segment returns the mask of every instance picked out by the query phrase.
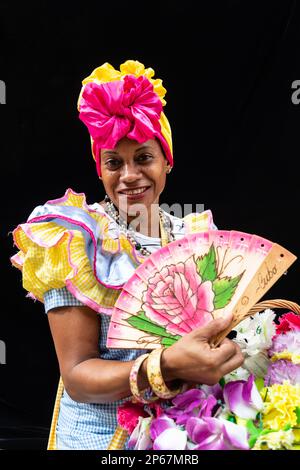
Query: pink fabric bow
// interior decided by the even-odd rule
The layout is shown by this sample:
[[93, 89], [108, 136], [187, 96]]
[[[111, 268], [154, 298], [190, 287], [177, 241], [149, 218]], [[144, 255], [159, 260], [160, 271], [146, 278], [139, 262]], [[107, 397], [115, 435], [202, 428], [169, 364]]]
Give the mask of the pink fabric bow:
[[89, 83], [85, 86], [80, 103], [80, 112], [79, 117], [85, 124], [88, 128], [90, 134], [94, 141], [93, 148], [93, 152], [96, 159], [98, 173], [100, 174], [100, 154], [101, 148], [106, 148], [113, 149], [121, 138], [126, 136], [140, 143], [144, 142], [155, 137], [159, 138], [165, 151], [167, 144], [161, 133], [161, 127], [159, 121], [162, 110], [162, 104], [160, 99], [154, 91], [151, 82], [144, 76], [136, 77], [132, 75], [126, 75], [123, 80], [114, 81], [101, 84], [93, 83]]

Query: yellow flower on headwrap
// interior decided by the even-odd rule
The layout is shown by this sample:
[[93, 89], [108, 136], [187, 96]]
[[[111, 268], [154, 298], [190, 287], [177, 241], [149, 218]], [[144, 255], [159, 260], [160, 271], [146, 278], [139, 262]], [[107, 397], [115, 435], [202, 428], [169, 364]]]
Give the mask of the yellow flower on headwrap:
[[[149, 79], [153, 86], [154, 90], [161, 100], [163, 106], [165, 106], [166, 102], [164, 99], [166, 93], [166, 89], [162, 85], [162, 79], [151, 79], [155, 75], [155, 71], [151, 68], [146, 68], [141, 62], [133, 60], [128, 60], [120, 65], [120, 71], [115, 69], [112, 65], [107, 62], [98, 67], [86, 78], [82, 82], [83, 85], [92, 82], [101, 84], [120, 79], [127, 75], [133, 75], [137, 77], [142, 76], [142, 75]], [[82, 93], [81, 93], [78, 102], [78, 110], [79, 108], [79, 103]]]

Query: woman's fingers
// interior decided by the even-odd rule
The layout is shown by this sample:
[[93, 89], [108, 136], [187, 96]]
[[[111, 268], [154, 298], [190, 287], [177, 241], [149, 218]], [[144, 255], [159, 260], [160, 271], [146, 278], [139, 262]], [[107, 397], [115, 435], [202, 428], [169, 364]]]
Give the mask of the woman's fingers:
[[216, 365], [216, 366], [222, 364], [227, 361], [235, 355], [237, 351], [235, 343], [227, 338], [225, 338], [222, 342], [217, 348], [213, 349], [211, 349], [211, 352], [215, 361]]
[[200, 327], [195, 330], [194, 329], [194, 333], [198, 339], [201, 338], [206, 339], [209, 343], [210, 341], [209, 340], [215, 336], [217, 334], [225, 330], [230, 324], [232, 320], [232, 315], [227, 315], [226, 317], [222, 317], [213, 320], [203, 327]]
[[222, 375], [223, 376], [231, 372], [236, 369], [242, 365], [244, 361], [244, 357], [242, 352], [240, 348], [237, 344], [233, 343], [235, 347], [235, 352], [228, 360], [224, 361], [222, 365], [220, 367], [220, 371]]

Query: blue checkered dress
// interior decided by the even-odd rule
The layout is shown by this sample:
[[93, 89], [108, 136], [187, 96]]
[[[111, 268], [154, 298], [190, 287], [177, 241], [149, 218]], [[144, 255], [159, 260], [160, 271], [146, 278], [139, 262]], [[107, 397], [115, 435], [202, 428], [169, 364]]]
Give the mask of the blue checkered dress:
[[[107, 448], [117, 425], [117, 406], [125, 401], [123, 399], [115, 402], [102, 404], [89, 404], [76, 402], [64, 391], [61, 403], [56, 435], [57, 435], [57, 448], [61, 450], [66, 449], [70, 449], [103, 450]], [[113, 349], [108, 349], [106, 346], [107, 335], [110, 319], [108, 315], [100, 313], [101, 323], [101, 336], [99, 340], [99, 357], [109, 360], [130, 361], [135, 359], [146, 351], [143, 350]], [[53, 308], [67, 306], [82, 306], [83, 304], [74, 297], [66, 288], [49, 290], [44, 297], [45, 311], [47, 312]], [[160, 248], [160, 239], [147, 237], [140, 234], [136, 234], [136, 239], [151, 252]], [[184, 227], [181, 219], [177, 219], [176, 231], [173, 230], [176, 240], [184, 235]]]

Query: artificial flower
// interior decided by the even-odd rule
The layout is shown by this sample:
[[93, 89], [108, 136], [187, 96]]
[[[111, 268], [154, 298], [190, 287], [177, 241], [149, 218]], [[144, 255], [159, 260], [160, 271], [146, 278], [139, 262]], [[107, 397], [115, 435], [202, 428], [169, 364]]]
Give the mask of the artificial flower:
[[246, 356], [243, 364], [243, 368], [247, 370], [250, 374], [252, 374], [257, 378], [261, 377], [262, 378], [264, 377], [268, 369], [269, 363], [270, 365], [270, 360], [266, 352], [265, 351], [261, 351], [256, 354], [250, 356]]
[[225, 384], [223, 392], [224, 396], [224, 400], [229, 410], [239, 417], [245, 419], [255, 419], [256, 415], [263, 407], [263, 402], [255, 384], [253, 375], [250, 375], [247, 381], [241, 380], [229, 382]]
[[187, 433], [179, 428], [172, 419], [165, 415], [161, 415], [161, 416], [157, 418], [152, 420], [150, 427], [150, 435], [153, 442], [153, 450], [183, 450], [186, 448], [187, 440]]
[[247, 433], [246, 428], [226, 420], [207, 417], [201, 418], [191, 418], [187, 421], [186, 428], [189, 437], [195, 444], [193, 450], [232, 450], [236, 449], [246, 450], [250, 448], [247, 440]]
[[144, 450], [151, 449], [152, 443], [150, 436], [150, 424], [153, 418], [150, 416], [145, 418], [140, 416], [138, 419], [138, 423], [131, 435], [128, 442], [128, 448], [135, 450]]
[[164, 430], [154, 441], [153, 446], [153, 450], [185, 450], [187, 445], [187, 432], [176, 427], [171, 427]]
[[268, 351], [269, 356], [272, 356], [277, 353], [281, 353], [286, 351], [289, 353], [295, 353], [297, 356], [300, 352], [300, 331], [289, 331], [284, 334], [279, 334], [274, 337], [272, 344]]
[[274, 322], [275, 314], [271, 309], [266, 309], [265, 311], [245, 319], [236, 326], [234, 330], [237, 334], [235, 340], [246, 354], [250, 356], [254, 355], [270, 347], [272, 343], [272, 338], [275, 334], [275, 324]]
[[137, 425], [140, 417], [147, 417], [148, 415], [144, 408], [142, 404], [138, 403], [132, 403], [131, 401], [127, 401], [118, 407], [117, 416], [117, 420], [119, 425], [130, 433], [132, 433], [134, 429]]
[[264, 399], [262, 415], [263, 426], [275, 430], [283, 429], [285, 425], [295, 426], [298, 420], [296, 411], [297, 407], [300, 407], [300, 385], [291, 385], [287, 379], [281, 384], [274, 384], [261, 390], [261, 395]]
[[150, 434], [151, 438], [153, 441], [163, 432], [167, 429], [173, 428], [177, 427], [174, 421], [168, 417], [169, 416], [163, 414], [157, 418], [153, 419], [150, 426]]
[[[124, 422], [124, 427], [129, 430], [138, 421], [130, 437], [129, 447], [135, 449], [172, 450], [275, 450], [300, 449], [300, 364], [295, 362], [300, 355], [300, 331], [293, 329], [274, 335], [275, 324], [273, 312], [269, 310], [248, 319], [237, 333], [237, 337], [242, 346], [245, 359], [243, 366], [226, 375], [215, 386], [201, 385], [184, 391], [171, 400], [165, 400], [146, 405], [140, 405], [136, 408], [125, 407], [119, 415]], [[141, 406], [149, 417], [141, 415]], [[264, 331], [270, 326], [269, 332]], [[268, 325], [271, 319], [273, 325]]]
[[250, 373], [250, 372], [243, 367], [240, 367], [229, 373], [224, 376], [225, 383], [238, 380], [248, 380]]
[[281, 351], [283, 352], [274, 353], [272, 357], [271, 356], [271, 361], [274, 362], [281, 359], [289, 361], [296, 365], [300, 365], [300, 354], [288, 351]]
[[289, 312], [285, 314], [279, 319], [279, 324], [276, 325], [276, 334], [286, 333], [288, 331], [300, 331], [300, 316], [295, 314], [291, 312]]
[[300, 364], [295, 364], [287, 360], [280, 359], [275, 362], [270, 363], [267, 372], [265, 376], [264, 381], [265, 386], [270, 386], [274, 384], [283, 384], [284, 380], [288, 380], [292, 385], [300, 384]]
[[191, 389], [173, 398], [172, 402], [174, 406], [172, 406], [165, 411], [166, 415], [174, 419], [178, 425], [185, 425], [187, 421], [190, 417], [196, 417], [211, 416], [213, 408], [217, 405], [217, 399], [212, 395], [207, 396], [203, 390], [199, 389]]
[[273, 450], [286, 449], [293, 449], [294, 435], [291, 429], [286, 431], [282, 430], [275, 432], [271, 432], [267, 434], [261, 435], [257, 440], [252, 450], [258, 450], [269, 449]]

